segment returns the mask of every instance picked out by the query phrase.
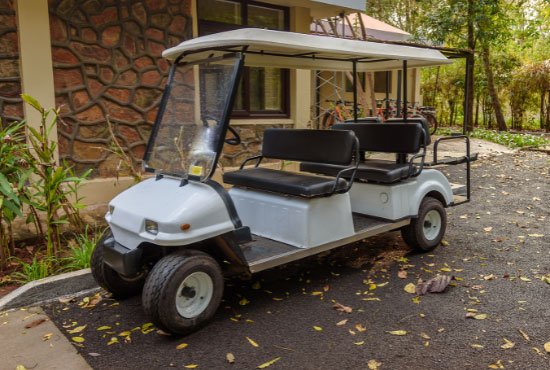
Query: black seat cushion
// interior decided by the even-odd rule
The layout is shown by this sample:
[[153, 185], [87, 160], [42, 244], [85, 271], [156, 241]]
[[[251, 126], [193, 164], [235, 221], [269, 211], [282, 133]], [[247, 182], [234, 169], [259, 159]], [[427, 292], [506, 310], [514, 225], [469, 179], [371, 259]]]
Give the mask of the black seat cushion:
[[[379, 183], [393, 183], [410, 177], [413, 170], [408, 163], [402, 164], [392, 161], [373, 159], [369, 159], [360, 163], [356, 173], [355, 179], [365, 181]], [[340, 171], [345, 168], [344, 166], [332, 165], [318, 163], [304, 162], [299, 165], [301, 171], [331, 176], [335, 176]], [[344, 176], [349, 178], [350, 173], [345, 173]]]
[[[335, 183], [335, 179], [331, 178], [301, 174], [284, 171], [261, 168], [250, 168], [227, 173], [223, 174], [223, 181], [228, 184], [296, 196], [311, 198], [325, 196], [331, 194], [333, 188]], [[336, 191], [340, 191], [347, 188], [348, 182], [343, 179], [339, 179]]]

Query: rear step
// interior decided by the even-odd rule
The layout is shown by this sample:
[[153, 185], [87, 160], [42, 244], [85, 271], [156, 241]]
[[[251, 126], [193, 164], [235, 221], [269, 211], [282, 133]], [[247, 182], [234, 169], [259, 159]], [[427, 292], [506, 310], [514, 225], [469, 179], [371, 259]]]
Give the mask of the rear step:
[[467, 189], [466, 185], [463, 184], [451, 183], [451, 187], [453, 195], [466, 195]]

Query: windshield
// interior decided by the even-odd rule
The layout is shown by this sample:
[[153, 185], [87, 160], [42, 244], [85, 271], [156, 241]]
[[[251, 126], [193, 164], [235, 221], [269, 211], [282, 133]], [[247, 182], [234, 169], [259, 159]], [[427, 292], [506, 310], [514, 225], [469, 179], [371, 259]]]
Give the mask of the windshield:
[[210, 177], [216, 165], [222, 146], [228, 123], [228, 116], [231, 111], [230, 105], [237, 79], [240, 57], [231, 55], [187, 64], [179, 63], [173, 67], [170, 80], [148, 146], [144, 162], [147, 170], [186, 178], [190, 176], [200, 178], [201, 181]]

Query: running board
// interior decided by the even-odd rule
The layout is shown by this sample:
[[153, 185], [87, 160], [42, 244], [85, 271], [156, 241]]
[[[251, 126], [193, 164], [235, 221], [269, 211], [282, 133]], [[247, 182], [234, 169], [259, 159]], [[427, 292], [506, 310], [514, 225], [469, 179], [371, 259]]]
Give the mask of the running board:
[[254, 240], [241, 246], [244, 255], [247, 261], [250, 272], [254, 273], [258, 272], [295, 261], [327, 251], [345, 245], [352, 243], [386, 232], [398, 229], [409, 224], [410, 219], [393, 222], [383, 221], [362, 215], [354, 214], [354, 221], [356, 228], [355, 234], [351, 236], [314, 247], [306, 248], [298, 248], [284, 243], [254, 235], [253, 236]]

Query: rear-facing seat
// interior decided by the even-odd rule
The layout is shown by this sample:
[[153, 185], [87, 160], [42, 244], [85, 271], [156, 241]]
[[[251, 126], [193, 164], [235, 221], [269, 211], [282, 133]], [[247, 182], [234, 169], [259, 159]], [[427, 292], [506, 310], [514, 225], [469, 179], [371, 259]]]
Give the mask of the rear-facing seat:
[[[341, 130], [353, 130], [359, 141], [360, 152], [367, 152], [397, 153], [397, 160], [365, 159], [362, 154], [355, 179], [361, 181], [390, 184], [418, 175], [422, 169], [425, 154], [426, 136], [425, 130], [420, 122], [402, 121], [394, 121], [390, 123], [348, 123], [334, 125], [332, 129]], [[306, 172], [328, 175], [332, 176], [341, 170], [341, 166], [318, 163], [301, 163], [300, 170]], [[418, 158], [422, 159], [418, 165], [414, 161]], [[407, 158], [409, 154], [414, 155], [409, 159]]]
[[[354, 177], [358, 162], [358, 140], [352, 131], [328, 130], [272, 129], [267, 129], [264, 134], [263, 146], [261, 155], [247, 159], [241, 166], [240, 170], [223, 174], [223, 181], [228, 184], [243, 187], [308, 198], [320, 197], [349, 191]], [[323, 177], [257, 167], [264, 157], [274, 159], [296, 161], [306, 161], [338, 166], [339, 170], [329, 175], [334, 177]], [[252, 168], [244, 168], [245, 163], [252, 160], [256, 160], [256, 166]], [[349, 182], [342, 178], [346, 174]]]

